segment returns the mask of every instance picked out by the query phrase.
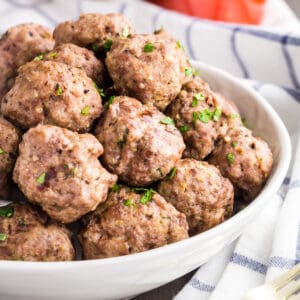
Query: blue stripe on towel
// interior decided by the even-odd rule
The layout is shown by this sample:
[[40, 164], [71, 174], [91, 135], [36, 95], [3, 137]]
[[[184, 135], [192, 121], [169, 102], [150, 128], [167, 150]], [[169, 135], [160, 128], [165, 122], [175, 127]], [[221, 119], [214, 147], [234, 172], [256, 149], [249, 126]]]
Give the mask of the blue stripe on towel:
[[289, 269], [293, 267], [300, 262], [300, 260], [298, 259], [292, 259], [283, 257], [273, 256], [275, 257], [271, 257], [269, 261], [269, 266], [274, 268]]
[[297, 239], [296, 250], [296, 260], [300, 261], [300, 222], [299, 220], [298, 229]]
[[201, 291], [205, 292], [210, 293], [214, 290], [215, 287], [213, 286], [200, 281], [198, 279], [194, 278], [192, 278], [189, 283], [189, 285], [190, 285], [194, 288]]
[[245, 267], [251, 270], [259, 273], [265, 275], [267, 271], [267, 265], [264, 264], [259, 262], [240, 254], [234, 252], [231, 257], [230, 260], [230, 262], [236, 264], [240, 266]]
[[231, 49], [242, 71], [244, 79], [245, 78], [249, 78], [249, 73], [246, 67], [246, 66], [240, 56], [237, 50], [236, 43], [236, 35], [240, 28], [238, 27], [237, 27], [233, 29], [231, 37]]

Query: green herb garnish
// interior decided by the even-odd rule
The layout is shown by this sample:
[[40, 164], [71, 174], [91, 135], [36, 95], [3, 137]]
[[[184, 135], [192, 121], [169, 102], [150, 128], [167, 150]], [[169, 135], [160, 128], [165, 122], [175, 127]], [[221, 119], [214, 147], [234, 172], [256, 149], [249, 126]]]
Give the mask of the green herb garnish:
[[57, 54], [56, 52], [50, 52], [48, 55], [49, 57], [53, 59], [56, 58]]
[[107, 108], [111, 105], [116, 97], [117, 96], [110, 96], [109, 100], [105, 103], [104, 107]]
[[131, 191], [138, 194], [143, 193], [143, 194], [140, 200], [140, 203], [145, 204], [151, 200], [152, 198], [152, 194], [157, 193], [151, 188], [149, 189], [145, 188], [133, 187], [135, 188], [131, 188]]
[[190, 127], [188, 125], [184, 125], [182, 126], [178, 129], [182, 132], [186, 132], [190, 130]]
[[9, 218], [11, 218], [12, 217], [14, 212], [14, 208], [13, 207], [9, 207], [10, 206], [6, 207], [0, 207], [0, 217]]
[[204, 110], [200, 112], [198, 117], [200, 121], [204, 123], [208, 123], [211, 120], [213, 113], [207, 109]]
[[33, 60], [36, 61], [40, 61], [44, 59], [45, 55], [45, 53], [40, 53], [40, 54], [36, 56]]
[[60, 85], [58, 84], [56, 84], [56, 95], [59, 96], [63, 94], [63, 91]]
[[152, 52], [154, 48], [154, 45], [151, 43], [146, 43], [144, 46], [143, 51], [146, 52]]
[[166, 125], [175, 125], [175, 123], [173, 119], [169, 117], [165, 117], [159, 122]]
[[74, 177], [75, 176], [78, 170], [77, 166], [76, 166], [72, 169], [71, 173]]
[[192, 107], [196, 107], [197, 106], [199, 101], [203, 101], [205, 98], [203, 94], [201, 93], [197, 93], [195, 94], [194, 94], [192, 102]]
[[222, 111], [220, 107], [217, 107], [215, 111], [214, 112], [212, 117], [214, 121], [218, 121], [222, 114]]
[[185, 74], [186, 76], [190, 76], [193, 75], [193, 72], [192, 68], [185, 68]]
[[116, 183], [115, 182], [111, 188], [111, 191], [114, 192], [115, 192], [119, 190], [119, 185]]
[[101, 97], [105, 97], [105, 95], [103, 89], [99, 88], [97, 84], [95, 83], [97, 82], [93, 82], [94, 86]]
[[124, 202], [123, 202], [125, 206], [129, 207], [133, 207], [134, 205], [134, 204], [131, 199], [126, 199], [128, 200], [124, 200]]
[[168, 179], [172, 180], [174, 177], [176, 173], [177, 169], [176, 167], [173, 167], [167, 176], [168, 178]]
[[95, 44], [92, 44], [91, 46], [91, 50], [95, 53], [99, 51], [99, 47]]
[[46, 174], [44, 171], [43, 174], [42, 172], [36, 180], [36, 182], [40, 184], [44, 184], [46, 176]]
[[0, 154], [4, 154], [5, 152], [0, 146]]
[[176, 42], [177, 47], [183, 50], [184, 50], [184, 48], [178, 39]]
[[232, 153], [228, 153], [226, 157], [229, 163], [232, 164], [234, 163], [234, 154]]
[[131, 36], [130, 32], [129, 31], [128, 25], [126, 24], [123, 29], [122, 32], [121, 36], [125, 38], [127, 38]]
[[106, 40], [103, 46], [105, 52], [111, 51], [110, 50], [112, 46], [113, 42], [111, 39], [107, 39], [109, 40]]
[[236, 147], [238, 143], [235, 141], [234, 140], [231, 144], [234, 149]]
[[2, 233], [0, 233], [0, 241], [5, 241], [7, 237], [6, 234]]
[[231, 119], [235, 119], [238, 118], [238, 114], [234, 113], [231, 114]]
[[85, 106], [81, 111], [81, 115], [85, 116], [89, 115], [90, 110], [90, 106]]

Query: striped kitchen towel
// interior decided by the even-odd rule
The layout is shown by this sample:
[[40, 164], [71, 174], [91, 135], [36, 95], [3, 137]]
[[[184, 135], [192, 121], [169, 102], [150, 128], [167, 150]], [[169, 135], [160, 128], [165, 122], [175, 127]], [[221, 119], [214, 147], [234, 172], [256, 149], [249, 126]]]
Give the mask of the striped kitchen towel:
[[[139, 32], [152, 32], [156, 29], [163, 27], [181, 41], [190, 57], [218, 67], [244, 79], [263, 96], [267, 99], [281, 117], [286, 125], [292, 140], [293, 158], [289, 173], [281, 188], [270, 202], [269, 206], [247, 227], [240, 238], [199, 269], [190, 281], [174, 299], [179, 300], [199, 300], [203, 299], [222, 300], [240, 300], [248, 290], [269, 280], [300, 262], [300, 113], [300, 37], [290, 32], [299, 32], [298, 22], [289, 14], [295, 30], [286, 26], [289, 20], [278, 19], [272, 26], [280, 25], [280, 31], [272, 31], [256, 27], [223, 24], [189, 17], [140, 1], [133, 0], [123, 1], [104, 1], [82, 0], [71, 1], [49, 0], [0, 0], [0, 31], [4, 31], [7, 27], [24, 22], [36, 22], [52, 27], [62, 20], [76, 18], [82, 12], [108, 12], [119, 11], [126, 14], [132, 21]], [[273, 2], [278, 6], [279, 0], [270, 0], [269, 7]]]

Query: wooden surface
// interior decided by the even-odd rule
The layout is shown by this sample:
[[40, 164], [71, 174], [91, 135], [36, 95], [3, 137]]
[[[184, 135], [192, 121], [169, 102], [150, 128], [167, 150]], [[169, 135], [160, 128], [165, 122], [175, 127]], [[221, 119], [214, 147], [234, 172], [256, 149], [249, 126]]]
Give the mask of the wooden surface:
[[[192, 276], [194, 272], [192, 272], [166, 285], [154, 290], [147, 293], [141, 295], [133, 299], [134, 300], [171, 300], [182, 288], [189, 280]], [[300, 0], [286, 0], [286, 1], [294, 12], [300, 19]]]

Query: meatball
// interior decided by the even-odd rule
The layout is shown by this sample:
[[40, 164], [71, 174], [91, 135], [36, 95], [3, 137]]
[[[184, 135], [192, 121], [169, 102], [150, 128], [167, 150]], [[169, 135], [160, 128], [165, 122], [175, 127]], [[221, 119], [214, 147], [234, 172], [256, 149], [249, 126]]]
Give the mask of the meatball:
[[114, 83], [114, 88], [120, 91], [121, 94], [134, 97], [144, 103], [151, 103], [159, 109], [163, 111], [179, 92], [182, 84], [186, 77], [185, 73], [188, 63], [183, 51], [172, 38], [165, 33], [155, 34], [134, 35], [128, 39], [119, 39], [114, 42], [111, 49], [108, 53], [105, 61], [109, 73]]
[[113, 40], [117, 37], [121, 36], [125, 38], [135, 32], [131, 23], [124, 15], [117, 13], [101, 14], [99, 13], [90, 13], [86, 14], [82, 14], [78, 21], [67, 21], [59, 24], [55, 29], [53, 33], [54, 38], [57, 45], [64, 43], [72, 43], [84, 47], [91, 47], [96, 50], [105, 48], [107, 50]]
[[65, 261], [74, 260], [75, 252], [70, 239], [70, 232], [64, 227], [48, 221], [46, 215], [42, 213], [28, 204], [19, 204], [15, 203], [8, 206], [0, 208], [0, 232], [1, 236], [0, 245], [0, 259], [9, 260], [42, 261]]
[[79, 134], [68, 130], [53, 126], [47, 125], [39, 125], [38, 127], [30, 129], [23, 137], [20, 147], [20, 154], [17, 160], [14, 171], [13, 176], [14, 181], [18, 184], [21, 190], [31, 202], [39, 204], [48, 215], [54, 219], [65, 223], [69, 223], [78, 219], [85, 214], [95, 209], [98, 204], [106, 200], [108, 189], [117, 181], [117, 176], [110, 174], [103, 168], [98, 160], [98, 156], [102, 155], [103, 147], [92, 134]]
[[77, 68], [73, 68], [65, 64], [51, 61], [32, 61], [20, 67], [18, 76], [11, 90], [4, 96], [1, 107], [2, 114], [16, 124], [25, 129], [36, 126], [40, 123], [51, 124], [81, 132], [89, 131], [91, 124], [101, 113], [102, 106], [101, 102], [101, 98], [92, 80], [88, 77], [84, 71]]
[[54, 47], [54, 42], [51, 31], [41, 25], [33, 24], [22, 24], [11, 28], [0, 38], [0, 67], [1, 71], [0, 76], [0, 100], [10, 88], [17, 73], [18, 67], [31, 60], [40, 53], [49, 51]]
[[8, 176], [11, 172], [13, 168], [15, 160], [17, 156], [18, 148], [21, 136], [21, 132], [15, 127], [10, 123], [0, 116], [0, 175], [0, 197], [6, 198], [8, 193], [7, 184]]
[[225, 135], [229, 126], [234, 123], [241, 123], [241, 121], [238, 110], [234, 104], [220, 95], [212, 92], [207, 83], [197, 77], [196, 78], [186, 83], [177, 97], [169, 106], [167, 114], [174, 119], [177, 127], [182, 133], [186, 145], [186, 149], [183, 156], [189, 158], [201, 160], [210, 154], [214, 148], [218, 138]]
[[270, 173], [272, 167], [273, 161], [272, 153], [267, 143], [260, 138], [254, 137], [249, 129], [242, 126], [237, 126], [230, 129], [225, 137], [220, 140], [210, 157], [209, 162], [217, 166], [225, 177], [229, 178], [234, 185], [236, 190], [236, 196], [248, 202], [254, 199], [258, 195]]
[[233, 187], [230, 181], [222, 176], [220, 172], [216, 167], [205, 162], [192, 159], [183, 159], [176, 164], [171, 175], [167, 177], [159, 183], [158, 191], [166, 200], [175, 206], [175, 208], [186, 215], [191, 234], [199, 233], [209, 229], [219, 224], [231, 216], [233, 208], [233, 200], [234, 196]]
[[91, 79], [96, 82], [99, 86], [104, 87], [105, 83], [106, 70], [103, 63], [95, 57], [94, 53], [85, 48], [82, 48], [73, 44], [63, 44], [56, 47], [44, 57], [44, 60], [54, 61], [64, 63], [73, 67], [82, 68]]
[[[170, 204], [165, 201], [163, 197], [151, 190], [145, 190], [145, 194], [138, 194], [126, 187], [122, 187], [118, 191], [110, 193], [107, 201], [102, 205], [91, 215], [87, 224], [80, 234], [80, 239], [82, 244], [84, 257], [90, 259], [119, 256], [140, 252], [158, 247], [188, 238], [188, 226], [184, 214], [180, 213]], [[146, 192], [150, 192], [150, 196], [146, 201], [142, 201]]]
[[131, 185], [140, 186], [144, 186], [162, 178], [169, 173], [171, 169], [181, 157], [185, 146], [181, 134], [172, 123], [173, 121], [160, 112], [154, 107], [150, 105], [142, 105], [138, 100], [128, 97], [123, 96], [115, 98], [113, 102], [104, 114], [96, 128], [95, 135], [103, 145], [104, 149], [104, 154], [102, 158], [105, 164], [110, 171], [119, 176], [121, 180]]

